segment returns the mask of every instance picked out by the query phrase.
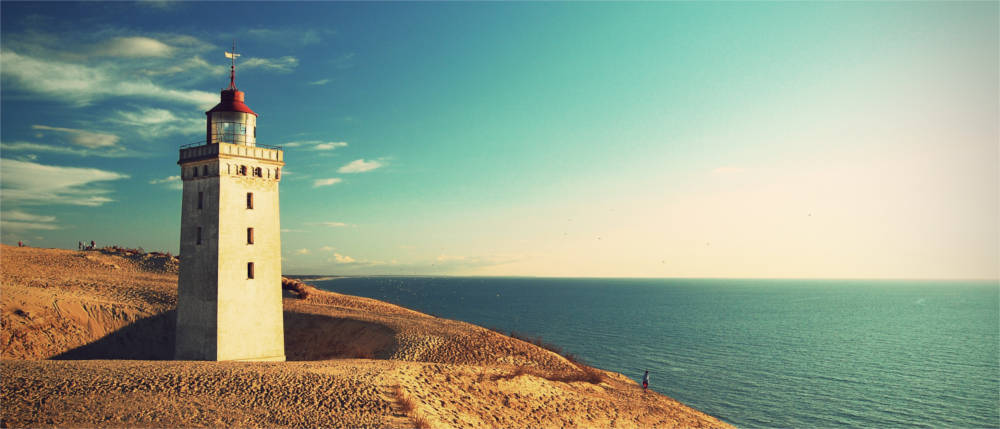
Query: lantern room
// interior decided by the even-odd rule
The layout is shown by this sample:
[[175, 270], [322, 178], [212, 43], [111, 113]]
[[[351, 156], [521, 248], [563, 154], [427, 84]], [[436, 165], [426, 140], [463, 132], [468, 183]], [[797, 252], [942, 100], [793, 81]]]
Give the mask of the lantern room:
[[245, 93], [232, 86], [221, 92], [221, 99], [220, 103], [207, 112], [207, 133], [206, 140], [207, 144], [229, 143], [250, 146], [256, 146], [256, 122], [257, 114], [250, 109], [244, 102], [245, 98]]
[[220, 103], [207, 112], [207, 127], [206, 144], [229, 143], [250, 146], [256, 146], [256, 122], [257, 114], [250, 109], [245, 103], [245, 93], [237, 89], [235, 83], [235, 59], [240, 55], [235, 53], [235, 41], [234, 43], [234, 52], [226, 52], [226, 56], [231, 59], [230, 82], [229, 86], [221, 92]]

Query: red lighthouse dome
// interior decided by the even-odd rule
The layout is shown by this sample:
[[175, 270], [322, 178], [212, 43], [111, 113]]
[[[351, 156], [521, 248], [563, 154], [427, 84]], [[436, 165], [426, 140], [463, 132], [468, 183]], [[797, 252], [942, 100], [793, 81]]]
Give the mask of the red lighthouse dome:
[[251, 114], [258, 116], [245, 103], [245, 93], [236, 89], [232, 84], [231, 87], [221, 91], [221, 98], [220, 103], [205, 113], [209, 115], [213, 112], [239, 112]]
[[245, 94], [237, 89], [235, 83], [235, 58], [240, 54], [226, 52], [226, 56], [232, 60], [229, 87], [221, 91], [220, 102], [207, 112], [206, 143], [211, 144], [225, 143], [252, 146], [256, 146], [256, 124], [257, 114], [250, 109], [245, 103]]

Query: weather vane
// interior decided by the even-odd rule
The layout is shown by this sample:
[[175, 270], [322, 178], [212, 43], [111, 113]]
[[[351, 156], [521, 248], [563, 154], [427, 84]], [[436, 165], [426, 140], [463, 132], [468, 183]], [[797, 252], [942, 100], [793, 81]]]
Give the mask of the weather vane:
[[235, 59], [241, 55], [236, 52], [236, 43], [233, 39], [233, 47], [232, 52], [224, 52], [227, 58], [231, 59], [231, 64], [230, 81], [229, 90], [236, 90], [235, 83]]

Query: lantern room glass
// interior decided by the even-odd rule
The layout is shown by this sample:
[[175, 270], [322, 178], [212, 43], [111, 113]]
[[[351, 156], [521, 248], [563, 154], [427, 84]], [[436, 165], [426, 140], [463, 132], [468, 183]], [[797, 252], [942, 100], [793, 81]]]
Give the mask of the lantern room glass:
[[223, 143], [242, 144], [247, 144], [246, 124], [238, 122], [215, 122], [215, 141]]

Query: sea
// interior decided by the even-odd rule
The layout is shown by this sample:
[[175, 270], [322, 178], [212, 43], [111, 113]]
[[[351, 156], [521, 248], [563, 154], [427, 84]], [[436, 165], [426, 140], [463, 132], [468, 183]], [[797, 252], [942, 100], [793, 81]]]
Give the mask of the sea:
[[474, 277], [350, 277], [309, 281], [322, 289], [387, 301], [439, 317], [460, 320], [506, 332], [514, 331], [556, 344], [591, 365], [639, 380], [646, 369], [650, 372], [650, 388], [732, 424], [745, 428], [910, 427], [951, 428], [1000, 428], [1000, 285], [997, 281], [649, 279]]

